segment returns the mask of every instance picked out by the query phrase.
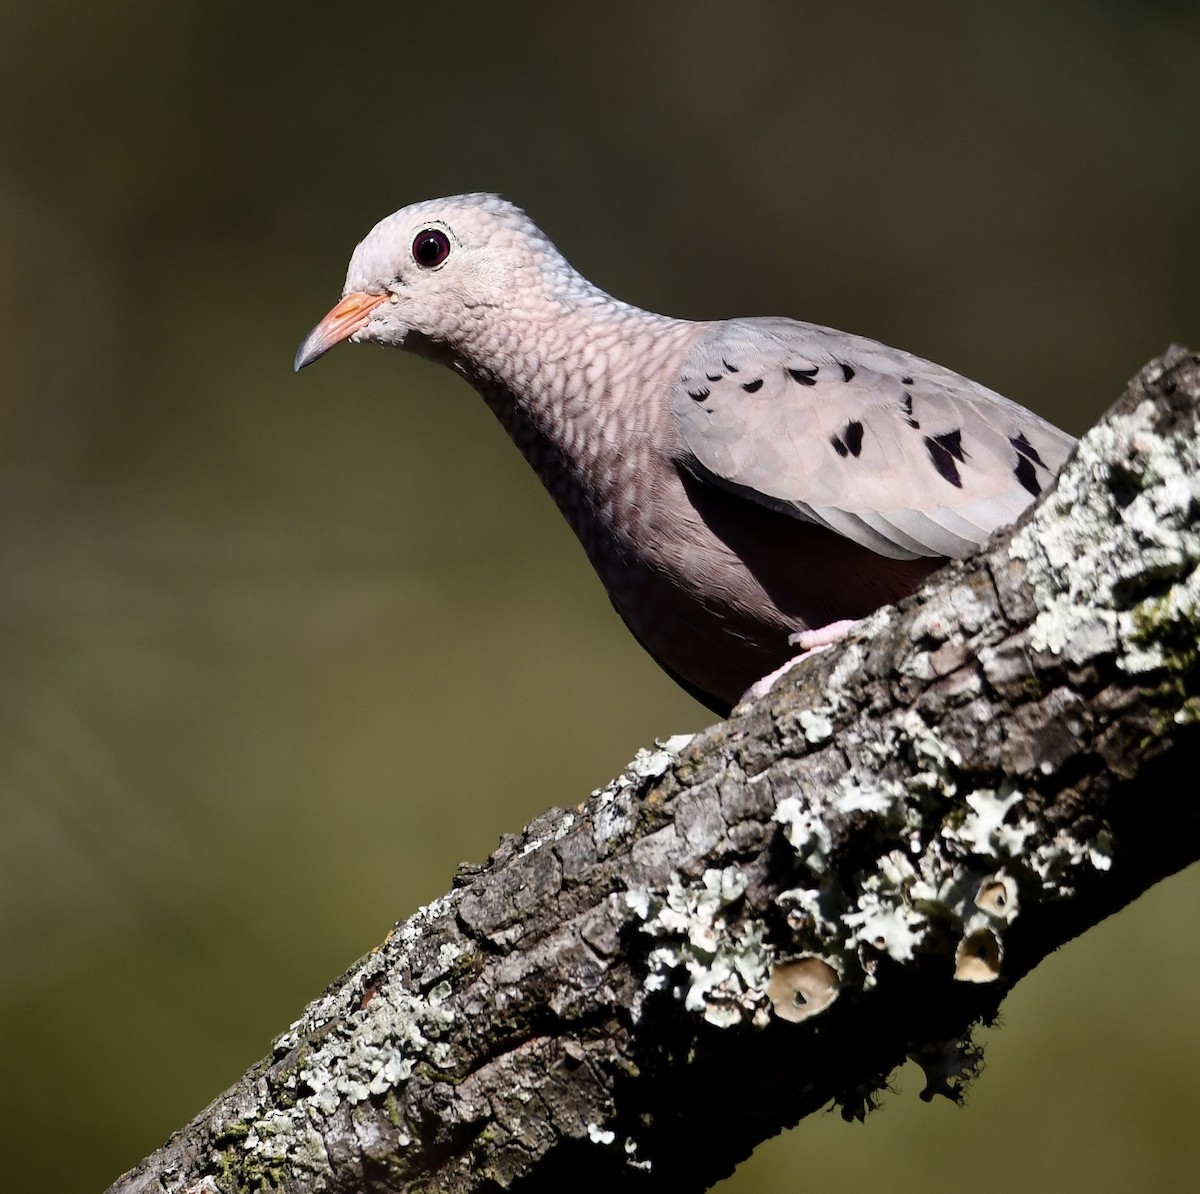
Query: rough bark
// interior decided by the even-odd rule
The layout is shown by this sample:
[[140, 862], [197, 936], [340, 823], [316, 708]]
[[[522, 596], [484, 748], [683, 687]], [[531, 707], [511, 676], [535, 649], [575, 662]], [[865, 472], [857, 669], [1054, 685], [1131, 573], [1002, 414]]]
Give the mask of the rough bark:
[[156, 1153], [113, 1185], [112, 1191], [601, 1189], [704, 1190], [763, 1139], [834, 1100], [847, 1116], [863, 1114], [893, 1068], [911, 1055], [924, 1063], [932, 1092], [956, 1094], [976, 1061], [969, 1028], [992, 1017], [1009, 988], [1050, 952], [1200, 855], [1196, 785], [1199, 745], [1200, 357], [1175, 348], [1142, 371], [1029, 517], [897, 608], [881, 611], [847, 642], [794, 670], [763, 700], [693, 738], [642, 752], [623, 776], [569, 811], [554, 809], [503, 842], [485, 865], [462, 870], [450, 892], [411, 917], [314, 1001], [259, 1064]]

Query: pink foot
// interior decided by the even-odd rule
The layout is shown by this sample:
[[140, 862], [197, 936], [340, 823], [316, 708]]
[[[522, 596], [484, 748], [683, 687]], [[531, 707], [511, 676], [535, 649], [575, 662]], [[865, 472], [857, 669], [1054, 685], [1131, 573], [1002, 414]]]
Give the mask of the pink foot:
[[795, 662], [818, 650], [835, 644], [845, 638], [851, 629], [857, 625], [859, 620], [853, 619], [843, 619], [818, 628], [798, 632], [789, 636], [789, 644], [800, 648], [805, 653], [791, 662]]
[[858, 624], [858, 620], [840, 620], [815, 629], [797, 632], [789, 636], [789, 644], [800, 648], [800, 653], [752, 684], [740, 698], [738, 704], [742, 704], [762, 697], [770, 690], [778, 679], [804, 660], [827, 649], [843, 639], [853, 627]]

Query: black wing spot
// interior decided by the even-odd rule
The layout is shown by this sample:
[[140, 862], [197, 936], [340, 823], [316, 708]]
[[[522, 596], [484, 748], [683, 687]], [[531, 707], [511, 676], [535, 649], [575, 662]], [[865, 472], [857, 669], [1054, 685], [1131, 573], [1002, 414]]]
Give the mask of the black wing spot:
[[1023, 432], [1014, 437], [1010, 437], [1010, 443], [1020, 456], [1043, 468], [1048, 468], [1037, 451], [1030, 443]]
[[[955, 461], [956, 457], [943, 441], [947, 440], [950, 436], [931, 437], [926, 435], [924, 442], [932, 463], [940, 475], [949, 483], [958, 488], [962, 489], [962, 481]], [[956, 459], [961, 460], [961, 454]]]
[[748, 393], [753, 393], [761, 389], [764, 383], [763, 378], [759, 378], [742, 384], [742, 389]]
[[808, 369], [787, 368], [787, 371], [793, 380], [802, 385], [811, 387], [816, 385], [816, 375], [820, 366], [815, 366]]
[[738, 367], [731, 364], [723, 358], [722, 362], [728, 372], [735, 373], [739, 371]]
[[842, 371], [844, 381], [848, 383], [853, 380], [856, 374], [856, 370], [849, 364], [845, 362], [838, 362]]
[[1042, 487], [1037, 476], [1036, 468], [1031, 458], [1021, 453], [1018, 457], [1018, 462], [1013, 471], [1016, 479], [1032, 496], [1037, 497], [1042, 493]]
[[706, 377], [709, 382], [716, 382], [721, 380], [723, 375], [719, 373], [714, 374], [710, 373], [706, 373]]
[[914, 384], [914, 380], [912, 376], [905, 376], [901, 378], [901, 384], [904, 386], [910, 386]]
[[961, 463], [964, 459], [966, 454], [961, 444], [962, 432], [960, 428], [939, 436], [933, 437], [938, 444], [955, 459]]
[[690, 398], [696, 401], [702, 401], [710, 395], [710, 389], [703, 387], [694, 390], [690, 389], [687, 392]]
[[919, 429], [920, 425], [919, 421], [913, 417], [913, 399], [911, 393], [906, 390], [902, 394], [901, 404], [905, 419], [908, 426], [913, 429]]
[[849, 449], [840, 436], [835, 434], [830, 437], [831, 443], [838, 456], [844, 458], [849, 454]]
[[859, 457], [862, 448], [864, 425], [859, 421], [849, 421], [842, 434], [846, 448], [852, 456]]

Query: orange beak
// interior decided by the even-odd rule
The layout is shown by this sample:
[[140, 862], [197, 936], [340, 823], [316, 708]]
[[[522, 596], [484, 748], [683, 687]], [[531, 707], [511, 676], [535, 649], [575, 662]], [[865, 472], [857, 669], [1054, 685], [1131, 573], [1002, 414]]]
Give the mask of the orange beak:
[[354, 292], [345, 296], [313, 329], [299, 347], [294, 362], [294, 370], [298, 371], [318, 359], [332, 348], [347, 339], [366, 324], [372, 311], [389, 297], [386, 293], [381, 295]]

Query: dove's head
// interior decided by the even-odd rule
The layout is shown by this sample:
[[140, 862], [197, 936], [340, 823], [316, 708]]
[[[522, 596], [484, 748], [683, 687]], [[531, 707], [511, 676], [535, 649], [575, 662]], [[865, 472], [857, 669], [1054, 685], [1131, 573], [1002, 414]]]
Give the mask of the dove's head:
[[304, 368], [342, 341], [367, 342], [425, 350], [429, 345], [459, 347], [490, 312], [509, 309], [518, 295], [547, 297], [582, 282], [549, 241], [521, 210], [493, 194], [474, 194], [416, 203], [381, 220], [357, 247], [351, 259], [342, 299], [302, 342], [295, 359], [295, 369]]

